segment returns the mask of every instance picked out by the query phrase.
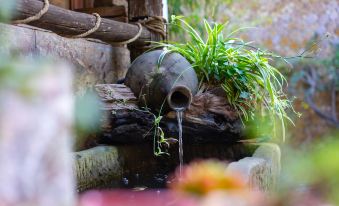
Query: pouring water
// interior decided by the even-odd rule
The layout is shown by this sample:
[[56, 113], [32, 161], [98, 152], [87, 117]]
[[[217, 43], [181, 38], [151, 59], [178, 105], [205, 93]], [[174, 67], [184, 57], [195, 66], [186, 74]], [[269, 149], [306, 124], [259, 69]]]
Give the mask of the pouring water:
[[176, 114], [178, 125], [178, 129], [179, 135], [178, 133], [179, 147], [179, 172], [180, 178], [182, 175], [183, 159], [183, 148], [182, 131], [182, 123], [183, 113], [184, 109], [183, 108], [180, 108], [176, 109]]

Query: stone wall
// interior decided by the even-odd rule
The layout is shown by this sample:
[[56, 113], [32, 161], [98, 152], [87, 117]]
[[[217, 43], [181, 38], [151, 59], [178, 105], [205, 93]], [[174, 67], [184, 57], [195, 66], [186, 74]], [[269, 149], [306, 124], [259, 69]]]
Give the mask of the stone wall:
[[[321, 54], [325, 56], [328, 45], [326, 41], [339, 42], [339, 29], [338, 25], [339, 19], [339, 2], [335, 0], [262, 0], [197, 0], [192, 2], [180, 0], [180, 8], [173, 4], [178, 1], [169, 0], [169, 5], [170, 11], [173, 11], [175, 15], [183, 15], [187, 17], [189, 21], [196, 29], [201, 30], [204, 28], [202, 24], [202, 18], [221, 23], [228, 22], [228, 33], [239, 27], [255, 27], [250, 29], [246, 29], [234, 36], [243, 38], [248, 41], [254, 41], [255, 44], [274, 51], [282, 55], [295, 55], [304, 49], [307, 42], [316, 34], [320, 37], [326, 36], [326, 34], [330, 34], [330, 38], [325, 38]], [[179, 41], [183, 37], [172, 32], [171, 37]]]
[[86, 39], [74, 39], [62, 37], [51, 32], [24, 25], [16, 26], [4, 24], [0, 24], [0, 38], [6, 39], [5, 43], [0, 49], [6, 52], [17, 53], [23, 56], [39, 56], [43, 58], [47, 58], [58, 59], [69, 63], [74, 66], [75, 79], [74, 86], [76, 93], [82, 93], [85, 89], [100, 83], [114, 83], [119, 79], [124, 77], [130, 63], [129, 49], [122, 47], [113, 47], [108, 44], [94, 40]]
[[302, 51], [309, 40], [317, 34], [321, 39], [329, 33], [330, 37], [325, 39], [322, 45], [322, 50], [319, 54], [324, 56], [328, 46], [328, 41], [334, 41], [339, 42], [339, 29], [338, 25], [339, 17], [339, 3], [335, 0], [297, 0], [293, 1], [287, 0], [258, 0], [248, 1], [243, 0], [234, 2], [231, 7], [227, 9], [219, 7], [220, 11], [224, 11], [229, 16], [229, 20], [233, 25], [253, 26], [258, 27], [244, 32], [243, 37], [250, 41], [254, 41], [258, 44], [275, 51], [282, 55], [294, 55]]

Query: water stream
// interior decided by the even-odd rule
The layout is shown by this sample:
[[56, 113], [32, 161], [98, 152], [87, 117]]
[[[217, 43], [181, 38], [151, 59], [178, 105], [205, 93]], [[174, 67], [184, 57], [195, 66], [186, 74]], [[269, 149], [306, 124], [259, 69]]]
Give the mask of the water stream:
[[178, 127], [179, 135], [178, 133], [179, 147], [179, 172], [180, 178], [182, 175], [183, 159], [183, 148], [182, 131], [182, 122], [183, 114], [183, 110], [184, 109], [180, 108], [176, 110], [177, 121], [178, 123]]

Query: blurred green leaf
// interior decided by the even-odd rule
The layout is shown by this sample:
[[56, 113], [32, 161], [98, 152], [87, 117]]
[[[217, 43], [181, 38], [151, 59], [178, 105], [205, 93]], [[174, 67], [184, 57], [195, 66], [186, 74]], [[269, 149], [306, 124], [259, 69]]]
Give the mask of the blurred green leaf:
[[82, 136], [88, 133], [92, 133], [97, 131], [100, 127], [100, 119], [102, 114], [100, 108], [100, 102], [97, 96], [94, 92], [89, 91], [84, 94], [84, 95], [76, 97], [75, 108], [75, 128], [78, 135], [78, 136]]
[[314, 186], [327, 190], [322, 192], [325, 196], [325, 198], [336, 205], [339, 205], [339, 197], [338, 199], [339, 190], [339, 133], [335, 132], [334, 134], [324, 137], [310, 145], [306, 145], [302, 148], [296, 148], [285, 146], [283, 150], [284, 151], [282, 164], [283, 164], [282, 178], [279, 184], [280, 189], [279, 191], [283, 193], [287, 193], [292, 189], [297, 189], [302, 186], [310, 188]]
[[0, 22], [5, 21], [5, 22], [8, 21], [11, 15], [16, 2], [16, 0], [0, 0]]

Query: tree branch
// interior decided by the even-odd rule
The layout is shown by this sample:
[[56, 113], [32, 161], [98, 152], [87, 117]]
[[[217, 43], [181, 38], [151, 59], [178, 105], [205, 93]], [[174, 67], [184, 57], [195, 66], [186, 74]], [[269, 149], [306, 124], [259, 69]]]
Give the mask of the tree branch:
[[319, 77], [319, 76], [315, 69], [314, 68], [310, 68], [305, 74], [303, 80], [309, 87], [306, 93], [305, 94], [305, 100], [306, 102], [310, 107], [317, 115], [336, 127], [339, 127], [339, 122], [336, 115], [336, 95], [335, 84], [331, 84], [333, 85], [331, 91], [331, 114], [328, 114], [321, 110], [316, 104], [313, 100], [313, 99], [316, 89]]

